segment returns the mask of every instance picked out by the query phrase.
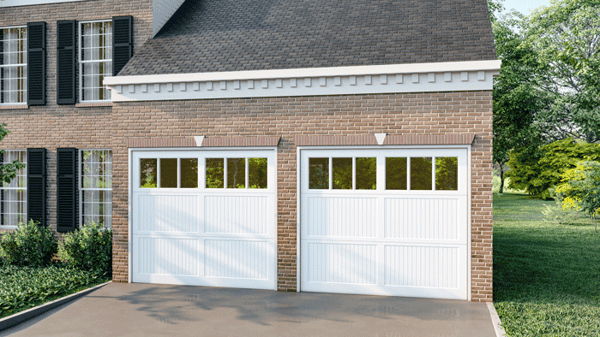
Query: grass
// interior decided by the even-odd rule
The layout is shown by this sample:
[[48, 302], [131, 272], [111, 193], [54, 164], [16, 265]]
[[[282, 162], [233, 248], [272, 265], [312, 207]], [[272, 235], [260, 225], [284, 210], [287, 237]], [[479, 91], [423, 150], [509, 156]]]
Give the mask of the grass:
[[494, 194], [494, 289], [495, 305], [508, 336], [600, 336], [600, 233], [594, 233], [593, 219], [581, 219], [573, 225], [561, 225], [545, 222], [541, 211], [545, 209], [544, 205], [554, 205], [554, 201], [544, 201], [530, 198], [522, 194]]
[[74, 269], [58, 265], [38, 268], [7, 266], [9, 265], [2, 265], [0, 260], [0, 318], [12, 315], [13, 314], [36, 306], [54, 300], [108, 281], [109, 278], [89, 272]]

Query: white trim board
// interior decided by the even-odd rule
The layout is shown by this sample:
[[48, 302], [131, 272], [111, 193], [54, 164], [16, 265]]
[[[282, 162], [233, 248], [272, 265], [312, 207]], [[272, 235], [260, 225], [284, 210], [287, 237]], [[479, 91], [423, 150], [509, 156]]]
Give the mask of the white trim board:
[[57, 3], [68, 2], [85, 1], [83, 0], [0, 0], [0, 7], [13, 7], [20, 6], [33, 5], [50, 4]]
[[476, 61], [468, 62], [389, 65], [381, 66], [369, 66], [252, 71], [212, 73], [129, 76], [108, 77], [104, 82], [112, 92], [112, 102], [178, 100], [232, 98], [339, 95], [391, 93], [465, 91], [493, 90], [493, 77], [499, 73], [500, 61]]

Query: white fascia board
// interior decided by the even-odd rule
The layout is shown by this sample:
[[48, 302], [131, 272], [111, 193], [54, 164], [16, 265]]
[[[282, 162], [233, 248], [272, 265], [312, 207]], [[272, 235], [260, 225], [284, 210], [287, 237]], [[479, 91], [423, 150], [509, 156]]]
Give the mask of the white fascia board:
[[82, 1], [84, 0], [0, 0], [0, 7], [12, 7], [21, 6], [32, 5], [49, 4], [67, 2], [71, 2]]
[[141, 84], [168, 83], [195, 82], [245, 80], [290, 78], [325, 77], [375, 75], [390, 74], [423, 73], [457, 72], [468, 71], [499, 71], [501, 64], [500, 60], [484, 61], [446, 62], [385, 65], [363, 66], [335, 67], [266, 70], [223, 72], [197, 73], [169, 74], [108, 77], [104, 79], [104, 84], [109, 86], [118, 85]]

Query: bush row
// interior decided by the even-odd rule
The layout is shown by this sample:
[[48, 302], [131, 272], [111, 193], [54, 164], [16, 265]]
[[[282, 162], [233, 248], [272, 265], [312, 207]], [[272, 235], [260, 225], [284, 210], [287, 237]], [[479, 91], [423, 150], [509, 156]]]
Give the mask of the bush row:
[[85, 225], [73, 232], [65, 234], [60, 245], [54, 231], [33, 221], [19, 225], [16, 230], [3, 236], [0, 242], [0, 254], [3, 258], [5, 264], [22, 267], [41, 267], [51, 265], [54, 256], [58, 253], [59, 258], [68, 265], [84, 271], [90, 271], [105, 276], [110, 276], [112, 269], [112, 231], [104, 228], [99, 224]]
[[106, 281], [109, 279], [95, 273], [72, 268], [65, 268], [58, 265], [54, 265], [45, 267], [20, 267], [8, 265], [0, 266], [0, 316], [1, 318], [38, 305]]

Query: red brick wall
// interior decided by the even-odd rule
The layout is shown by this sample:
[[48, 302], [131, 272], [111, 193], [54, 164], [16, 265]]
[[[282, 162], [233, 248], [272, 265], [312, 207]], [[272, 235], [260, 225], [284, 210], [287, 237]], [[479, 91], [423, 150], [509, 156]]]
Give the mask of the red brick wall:
[[475, 133], [476, 137], [472, 147], [472, 280], [472, 300], [491, 301], [492, 295], [492, 93], [480, 92], [371, 95], [267, 98], [261, 99], [230, 99], [158, 102], [120, 103], [113, 108], [113, 123], [116, 127], [114, 146], [114, 227], [119, 239], [115, 243], [116, 250], [114, 280], [127, 281], [127, 159], [128, 153], [124, 143], [130, 138], [205, 136], [214, 137], [256, 136], [282, 136], [278, 149], [278, 290], [296, 290], [296, 249], [297, 187], [295, 135], [371, 135], [378, 133], [406, 135], [426, 134]]
[[61, 147], [96, 148], [112, 148], [110, 115], [112, 107], [100, 104], [91, 104], [85, 108], [56, 104], [56, 55], [57, 51], [56, 38], [56, 23], [60, 20], [76, 20], [81, 21], [110, 19], [114, 16], [129, 15], [134, 16], [134, 51], [152, 36], [152, 0], [89, 0], [75, 2], [0, 8], [0, 28], [14, 26], [25, 26], [28, 22], [45, 21], [47, 25], [47, 69], [46, 73], [47, 85], [47, 105], [16, 109], [0, 105], [0, 123], [6, 123], [11, 133], [0, 145], [0, 149], [22, 149], [36, 147], [44, 147], [48, 149], [48, 218], [51, 227], [56, 229], [56, 148]]
[[[96, 148], [109, 147], [113, 149], [114, 176], [113, 180], [114, 280], [126, 282], [128, 275], [128, 157], [127, 140], [131, 138], [184, 137], [204, 135], [210, 137], [265, 136], [281, 136], [278, 151], [278, 290], [296, 290], [296, 204], [296, 156], [295, 135], [372, 135], [379, 132], [394, 135], [454, 134], [476, 133], [472, 149], [472, 297], [474, 301], [492, 301], [492, 91], [467, 92], [297, 97], [118, 103], [110, 110], [99, 112], [87, 109], [56, 110], [41, 112], [30, 111], [9, 113], [0, 112], [13, 132], [0, 146], [6, 148], [41, 146], [53, 149], [59, 145], [83, 148]], [[50, 196], [55, 199], [55, 169], [51, 166]], [[49, 205], [51, 223], [55, 222], [55, 201]]]

